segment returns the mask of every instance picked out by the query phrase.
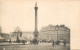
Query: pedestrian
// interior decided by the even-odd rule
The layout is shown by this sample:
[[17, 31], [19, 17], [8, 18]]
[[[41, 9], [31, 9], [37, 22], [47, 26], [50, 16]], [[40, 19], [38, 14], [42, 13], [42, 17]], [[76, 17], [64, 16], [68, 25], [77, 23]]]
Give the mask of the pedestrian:
[[60, 42], [56, 41], [56, 45], [60, 44], [58, 43]]
[[66, 46], [66, 41], [64, 40], [63, 44], [64, 42], [64, 46]]
[[52, 42], [52, 46], [54, 46], [54, 39]]
[[25, 40], [22, 40], [22, 43], [25, 44]]
[[9, 45], [11, 43], [11, 39], [10, 38]]

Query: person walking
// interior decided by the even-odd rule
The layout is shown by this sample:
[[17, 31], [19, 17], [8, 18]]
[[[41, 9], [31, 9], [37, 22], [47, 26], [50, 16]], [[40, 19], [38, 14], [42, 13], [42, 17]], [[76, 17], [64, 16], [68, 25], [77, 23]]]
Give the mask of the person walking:
[[10, 38], [9, 44], [11, 44], [11, 40]]
[[52, 42], [52, 46], [54, 46], [54, 39]]
[[22, 40], [22, 43], [25, 44], [25, 40]]
[[64, 46], [66, 46], [66, 41], [64, 39]]

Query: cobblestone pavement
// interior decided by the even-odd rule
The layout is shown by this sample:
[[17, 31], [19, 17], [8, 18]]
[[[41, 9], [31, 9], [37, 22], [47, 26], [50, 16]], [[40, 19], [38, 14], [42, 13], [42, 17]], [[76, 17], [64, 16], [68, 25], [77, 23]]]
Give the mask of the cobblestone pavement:
[[0, 46], [0, 50], [69, 50], [70, 48], [70, 46], [66, 45], [68, 46], [56, 45], [52, 46], [52, 44], [50, 43], [41, 43], [37, 45], [30, 45], [32, 44], [26, 45], [19, 44], [13, 45], [2, 45]]

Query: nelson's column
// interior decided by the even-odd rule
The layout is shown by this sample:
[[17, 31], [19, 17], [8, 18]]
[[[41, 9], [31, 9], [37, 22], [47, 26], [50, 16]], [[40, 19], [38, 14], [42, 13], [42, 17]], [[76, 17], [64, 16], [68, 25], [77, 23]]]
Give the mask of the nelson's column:
[[34, 37], [33, 43], [38, 44], [38, 33], [39, 33], [37, 29], [37, 12], [38, 8], [37, 5], [37, 1], [34, 8], [35, 10], [35, 26]]

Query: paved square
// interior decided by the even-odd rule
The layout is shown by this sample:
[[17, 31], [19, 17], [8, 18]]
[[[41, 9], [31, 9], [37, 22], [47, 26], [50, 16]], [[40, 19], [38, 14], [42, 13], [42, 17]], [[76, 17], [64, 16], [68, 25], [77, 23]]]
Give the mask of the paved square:
[[0, 50], [70, 50], [70, 46], [67, 45], [67, 46], [56, 45], [52, 46], [52, 44], [46, 43], [41, 43], [37, 45], [35, 45], [31, 44], [33, 45], [29, 44], [24, 45], [22, 44], [18, 44], [6, 45], [2, 45], [0, 46]]

